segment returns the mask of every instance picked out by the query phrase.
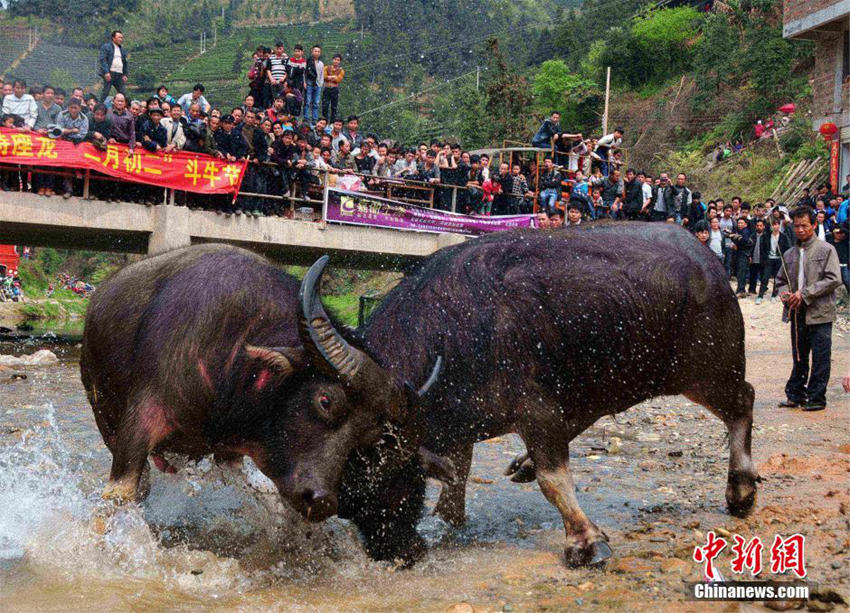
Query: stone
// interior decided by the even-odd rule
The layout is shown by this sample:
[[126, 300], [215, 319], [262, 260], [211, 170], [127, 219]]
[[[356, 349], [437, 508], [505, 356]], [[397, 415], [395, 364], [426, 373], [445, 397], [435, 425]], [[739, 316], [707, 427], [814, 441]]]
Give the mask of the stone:
[[447, 613], [474, 613], [474, 609], [472, 605], [466, 602], [460, 602], [450, 606], [446, 609]]
[[677, 558], [667, 558], [661, 562], [660, 567], [662, 571], [682, 574], [686, 574], [690, 572], [694, 569], [694, 565]]
[[48, 350], [40, 350], [30, 355], [24, 355], [19, 357], [8, 355], [0, 355], [0, 366], [44, 366], [57, 364], [59, 361], [58, 357], [52, 352]]
[[654, 567], [645, 560], [635, 557], [626, 556], [615, 560], [609, 564], [609, 568], [612, 572], [625, 574], [629, 574], [647, 572], [654, 570]]

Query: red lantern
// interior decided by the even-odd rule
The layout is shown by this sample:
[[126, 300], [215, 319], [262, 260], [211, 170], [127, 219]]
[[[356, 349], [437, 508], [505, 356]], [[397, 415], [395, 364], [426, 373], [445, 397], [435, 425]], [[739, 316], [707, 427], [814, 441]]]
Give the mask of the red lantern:
[[839, 130], [836, 124], [830, 122], [822, 125], [819, 130], [824, 137], [826, 141], [831, 141], [836, 134], [837, 134]]

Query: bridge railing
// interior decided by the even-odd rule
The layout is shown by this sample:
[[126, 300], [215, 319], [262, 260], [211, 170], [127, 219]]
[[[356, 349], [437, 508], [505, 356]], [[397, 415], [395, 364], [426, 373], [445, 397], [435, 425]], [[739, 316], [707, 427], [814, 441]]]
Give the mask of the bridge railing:
[[[288, 203], [290, 214], [294, 214], [295, 208], [299, 203], [321, 211], [322, 195], [326, 186], [335, 187], [342, 176], [355, 176], [362, 180], [366, 193], [383, 196], [389, 199], [431, 208], [435, 207], [435, 194], [439, 194], [441, 190], [451, 190], [451, 211], [456, 211], [459, 191], [471, 189], [475, 186], [465, 186], [426, 182], [398, 177], [383, 177], [350, 170], [328, 170], [312, 169], [308, 171], [318, 180], [309, 184], [315, 187], [315, 192], [302, 193], [298, 196], [271, 191], [253, 192], [242, 186], [236, 197], [250, 197]], [[98, 173], [88, 169], [76, 170], [41, 167], [34, 165], [0, 163], [0, 173], [11, 173], [13, 191], [27, 191], [33, 175], [53, 177], [78, 181], [84, 199], [94, 198], [94, 187], [98, 182], [111, 183], [123, 183], [143, 188], [150, 194], [161, 190], [162, 196], [156, 199], [163, 204], [176, 204], [185, 191], [172, 188], [160, 188]], [[275, 163], [265, 162], [258, 166], [267, 171], [278, 168]], [[258, 172], [257, 165], [251, 165], [248, 171]], [[222, 198], [222, 196], [198, 196], [202, 198]]]
[[[480, 190], [481, 186], [460, 185], [438, 182], [426, 182], [400, 177], [381, 177], [356, 171], [308, 169], [314, 179], [306, 193], [281, 193], [273, 187], [264, 191], [252, 191], [244, 184], [236, 197], [261, 199], [288, 204], [287, 217], [296, 217], [296, 207], [310, 207], [317, 213], [321, 211], [323, 191], [326, 186], [336, 187], [342, 176], [353, 176], [361, 178], [366, 192], [393, 200], [430, 208], [437, 206], [457, 213], [460, 194], [472, 190]], [[48, 168], [31, 165], [0, 163], [0, 172], [12, 173], [13, 181], [17, 174], [17, 184], [12, 187], [18, 191], [26, 191], [30, 174], [68, 179], [78, 182], [83, 198], [92, 199], [97, 190], [92, 188], [99, 182], [112, 183], [118, 182], [142, 187], [148, 196], [158, 193], [162, 193], [154, 199], [163, 204], [187, 203], [187, 192], [173, 188], [160, 188], [98, 173], [89, 169], [79, 170]], [[540, 158], [549, 151], [525, 147], [506, 147], [499, 149], [480, 150], [499, 154], [499, 160], [506, 154], [511, 162], [518, 153], [536, 152], [532, 188], [535, 213], [538, 208]], [[271, 162], [249, 165], [250, 172], [271, 172], [279, 167]], [[568, 193], [572, 186], [572, 178], [564, 177], [562, 191]], [[590, 155], [581, 155], [578, 161], [579, 168], [586, 166], [585, 161], [590, 159]], [[224, 196], [196, 196], [200, 198], [220, 199]], [[573, 173], [570, 168], [559, 166], [559, 170]]]

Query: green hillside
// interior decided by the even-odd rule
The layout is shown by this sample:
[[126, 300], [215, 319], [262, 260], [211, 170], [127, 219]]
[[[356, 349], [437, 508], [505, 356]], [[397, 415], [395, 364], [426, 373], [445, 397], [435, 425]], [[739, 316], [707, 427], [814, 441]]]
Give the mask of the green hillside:
[[207, 96], [213, 103], [225, 106], [239, 102], [246, 92], [246, 74], [250, 67], [251, 55], [256, 47], [261, 44], [271, 46], [278, 40], [283, 40], [289, 52], [295, 43], [300, 43], [308, 49], [313, 44], [321, 44], [326, 55], [345, 51], [346, 46], [357, 34], [353, 33], [350, 22], [335, 21], [326, 23], [235, 28], [227, 35], [207, 38], [207, 52], [200, 54], [200, 42], [196, 40], [172, 44], [167, 49], [138, 47], [134, 49], [132, 44], [128, 43], [136, 77], [135, 81], [137, 91], [147, 94], [160, 83], [165, 83], [177, 94], [188, 91], [194, 83], [201, 82], [207, 89]]

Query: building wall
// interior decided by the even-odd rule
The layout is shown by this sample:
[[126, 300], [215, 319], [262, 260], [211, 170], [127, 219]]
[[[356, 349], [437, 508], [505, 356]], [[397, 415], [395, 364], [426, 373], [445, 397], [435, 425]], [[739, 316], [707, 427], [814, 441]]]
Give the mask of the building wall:
[[810, 29], [839, 18], [850, 12], [850, 0], [785, 0], [783, 5], [784, 13], [784, 36], [793, 37]]
[[812, 83], [814, 101], [813, 106], [813, 116], [816, 130], [823, 123], [830, 121], [842, 126], [842, 107], [847, 106], [842, 103], [842, 95], [841, 88], [836, 89], [840, 79], [843, 33], [819, 32], [818, 37], [815, 42], [815, 66]]

